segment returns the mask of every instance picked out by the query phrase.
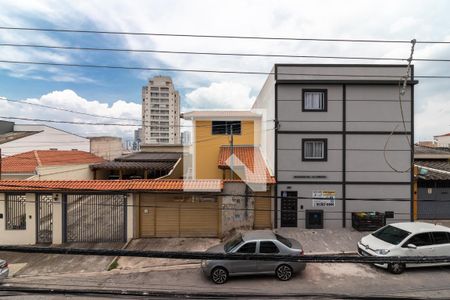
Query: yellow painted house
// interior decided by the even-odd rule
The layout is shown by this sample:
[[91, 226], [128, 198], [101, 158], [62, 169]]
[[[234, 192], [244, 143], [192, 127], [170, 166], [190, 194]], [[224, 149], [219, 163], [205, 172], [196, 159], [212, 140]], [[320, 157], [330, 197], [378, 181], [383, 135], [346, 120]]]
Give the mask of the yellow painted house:
[[254, 197], [254, 228], [272, 228], [272, 201], [274, 178], [271, 174], [260, 151], [261, 123], [261, 116], [251, 111], [195, 111], [183, 114], [184, 119], [192, 121], [193, 128], [192, 135], [192, 146], [191, 150], [192, 158], [191, 174], [193, 179], [222, 179], [226, 185], [239, 182], [251, 190]]
[[234, 146], [259, 146], [260, 137], [260, 115], [249, 111], [194, 111], [183, 115], [184, 119], [192, 121], [193, 129], [192, 135], [193, 173], [193, 177], [197, 179], [232, 179], [223, 177], [223, 172], [217, 167], [218, 159], [221, 147], [226, 146], [231, 146], [232, 142]]

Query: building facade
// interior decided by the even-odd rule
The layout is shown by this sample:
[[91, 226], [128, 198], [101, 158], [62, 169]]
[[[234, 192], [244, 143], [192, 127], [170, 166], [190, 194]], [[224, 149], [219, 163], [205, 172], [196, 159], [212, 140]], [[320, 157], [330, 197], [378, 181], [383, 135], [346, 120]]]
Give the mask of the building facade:
[[[406, 92], [399, 104], [399, 84], [406, 71], [406, 65], [293, 65], [279, 64], [275, 66], [263, 87], [252, 110], [264, 110], [262, 125], [262, 150], [276, 177], [275, 226], [282, 227], [321, 228], [352, 227], [352, 212], [377, 212], [386, 213], [388, 223], [396, 221], [409, 221], [411, 217], [413, 186], [412, 152], [410, 143], [413, 139], [413, 117], [414, 77], [408, 78]], [[269, 126], [275, 128], [271, 132]]]
[[180, 131], [180, 98], [179, 93], [175, 89], [171, 78], [164, 76], [157, 76], [149, 80], [148, 84], [142, 88], [142, 118], [143, 122], [142, 133], [142, 143], [147, 144], [180, 144], [181, 140]]
[[450, 133], [449, 133], [441, 135], [435, 136], [434, 137], [434, 143], [436, 147], [450, 148]]
[[31, 150], [76, 150], [90, 152], [90, 140], [86, 138], [63, 130], [46, 125], [34, 124], [16, 124], [9, 122], [0, 121], [0, 146], [3, 156], [8, 156], [30, 151]]

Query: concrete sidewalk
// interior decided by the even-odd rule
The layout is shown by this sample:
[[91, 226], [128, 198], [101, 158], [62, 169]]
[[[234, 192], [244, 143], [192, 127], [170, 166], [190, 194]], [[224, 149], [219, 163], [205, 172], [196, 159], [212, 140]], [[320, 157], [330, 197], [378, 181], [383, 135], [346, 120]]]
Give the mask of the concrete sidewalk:
[[284, 236], [296, 239], [301, 243], [306, 254], [318, 253], [325, 254], [353, 253], [357, 253], [357, 242], [364, 236], [371, 232], [361, 232], [357, 231], [352, 228], [328, 229], [314, 229], [282, 228], [275, 231]]
[[[106, 270], [112, 258], [107, 256], [73, 255], [36, 253], [25, 253], [0, 251], [0, 258], [4, 259], [8, 262], [10, 270], [10, 276], [29, 275], [57, 274], [68, 273], [78, 273], [102, 271]], [[49, 246], [52, 247], [66, 247], [79, 248], [102, 249], [120, 249], [124, 243], [69, 243], [67, 244]]]
[[[143, 250], [166, 251], [204, 251], [210, 247], [221, 242], [220, 239], [214, 238], [143, 238], [137, 239], [131, 241], [126, 248], [128, 250]], [[165, 266], [187, 265], [200, 262], [196, 260], [162, 259], [156, 258], [123, 257], [119, 257], [118, 262], [118, 268], [123, 270], [139, 268], [151, 268]]]
[[[310, 230], [294, 228], [282, 228], [275, 231], [282, 235], [295, 239], [301, 242], [304, 248], [305, 253], [310, 254], [314, 253], [323, 254], [356, 253], [356, 245], [360, 238], [369, 233], [365, 232], [359, 232], [352, 229], [337, 229], [331, 230], [327, 229], [315, 230]], [[146, 239], [137, 239], [130, 242], [126, 249], [133, 250], [177, 251], [204, 251], [210, 247], [221, 242], [219, 239], [211, 238], [148, 238]], [[176, 266], [198, 264], [198, 260], [159, 259], [154, 258], [120, 257], [117, 261], [117, 268], [121, 270], [127, 270], [140, 268], [149, 269], [159, 267]]]

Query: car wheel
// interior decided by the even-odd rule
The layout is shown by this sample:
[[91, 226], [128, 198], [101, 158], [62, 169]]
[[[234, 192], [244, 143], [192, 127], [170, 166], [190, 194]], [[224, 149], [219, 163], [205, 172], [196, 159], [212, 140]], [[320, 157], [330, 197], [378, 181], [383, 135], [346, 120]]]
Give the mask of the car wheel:
[[211, 272], [211, 279], [214, 283], [218, 284], [222, 284], [226, 282], [228, 279], [228, 272], [225, 268], [221, 267], [215, 267]]
[[283, 264], [283, 265], [278, 266], [276, 270], [276, 275], [278, 279], [282, 281], [286, 281], [291, 279], [293, 275], [293, 269], [288, 265]]
[[388, 266], [388, 271], [392, 273], [393, 274], [400, 274], [404, 272], [406, 267], [405, 264], [401, 263], [390, 263]]

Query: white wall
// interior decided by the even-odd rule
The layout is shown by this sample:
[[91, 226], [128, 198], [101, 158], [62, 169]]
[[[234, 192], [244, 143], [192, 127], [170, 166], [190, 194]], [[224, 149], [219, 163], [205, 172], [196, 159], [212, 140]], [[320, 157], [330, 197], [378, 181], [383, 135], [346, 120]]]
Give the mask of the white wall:
[[90, 164], [78, 164], [76, 165], [50, 166], [44, 166], [46, 167], [41, 166], [36, 168], [38, 174], [27, 179], [29, 180], [89, 180], [93, 179], [93, 171], [89, 167]]
[[446, 147], [450, 148], [450, 136], [436, 136], [435, 138], [436, 142], [436, 146], [439, 147]]
[[2, 144], [2, 154], [7, 156], [25, 152], [35, 150], [48, 150], [51, 148], [55, 148], [58, 150], [70, 150], [75, 149], [88, 152], [90, 151], [90, 143], [89, 139], [70, 133], [54, 128], [43, 125], [14, 125], [14, 131], [40, 131], [38, 133]]

